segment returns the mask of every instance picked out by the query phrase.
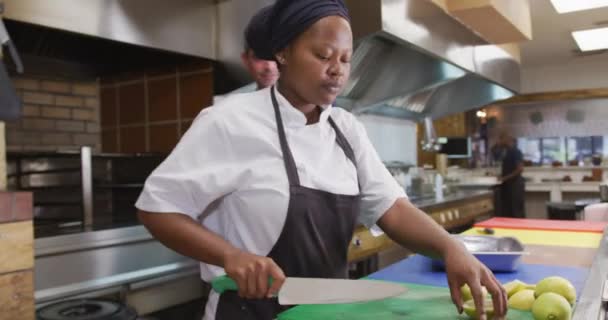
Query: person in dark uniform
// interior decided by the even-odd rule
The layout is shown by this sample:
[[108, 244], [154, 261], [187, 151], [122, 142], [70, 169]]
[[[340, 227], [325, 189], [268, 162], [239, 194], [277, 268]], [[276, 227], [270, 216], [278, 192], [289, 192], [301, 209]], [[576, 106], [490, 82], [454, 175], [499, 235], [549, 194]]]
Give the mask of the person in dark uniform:
[[394, 241], [414, 251], [443, 259], [454, 304], [462, 312], [461, 286], [467, 284], [471, 287], [478, 311], [484, 314], [482, 285], [492, 294], [496, 316], [506, 315], [506, 293], [491, 271], [469, 253], [462, 243], [451, 236], [428, 216], [413, 205], [379, 158], [359, 120], [349, 111], [331, 106], [349, 78], [353, 41], [349, 15], [341, 0], [278, 0], [271, 9], [266, 32], [258, 36], [268, 38], [269, 45], [256, 52], [257, 58], [277, 60], [281, 74], [276, 86], [249, 93], [230, 95], [218, 105], [203, 110], [165, 161], [150, 175], [136, 204], [139, 218], [154, 237], [173, 250], [200, 261], [201, 277], [207, 282], [225, 273], [238, 283], [239, 292], [210, 293], [203, 320], [272, 320], [285, 309], [274, 297], [287, 277], [345, 278], [348, 270], [347, 252], [356, 226], [360, 224], [370, 227], [376, 224]]
[[499, 143], [504, 150], [504, 154], [502, 158], [502, 171], [500, 179], [501, 184], [500, 189], [501, 215], [508, 217], [525, 218], [525, 208], [524, 204], [525, 198], [525, 181], [522, 175], [524, 169], [522, 152], [517, 147], [514, 138], [507, 133], [502, 132], [499, 138]]

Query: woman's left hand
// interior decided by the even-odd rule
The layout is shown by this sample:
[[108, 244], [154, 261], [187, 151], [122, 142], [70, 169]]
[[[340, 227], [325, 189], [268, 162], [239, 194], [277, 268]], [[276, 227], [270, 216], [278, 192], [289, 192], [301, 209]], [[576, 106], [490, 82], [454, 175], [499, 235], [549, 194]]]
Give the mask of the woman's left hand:
[[462, 305], [463, 303], [460, 288], [466, 284], [470, 287], [475, 304], [479, 319], [485, 319], [484, 300], [484, 295], [482, 290], [482, 286], [486, 287], [492, 298], [494, 310], [494, 318], [500, 319], [506, 316], [507, 310], [507, 295], [505, 290], [490, 270], [472, 255], [464, 248], [452, 249], [444, 255], [444, 259], [447, 277], [453, 303], [456, 305], [459, 313], [462, 313]]

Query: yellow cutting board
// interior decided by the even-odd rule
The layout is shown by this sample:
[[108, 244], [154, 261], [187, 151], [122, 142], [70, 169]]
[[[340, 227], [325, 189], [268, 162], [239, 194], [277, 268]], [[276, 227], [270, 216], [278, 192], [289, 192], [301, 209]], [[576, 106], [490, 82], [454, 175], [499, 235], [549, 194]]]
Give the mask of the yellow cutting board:
[[[494, 232], [493, 236], [506, 237], [514, 237], [524, 244], [539, 245], [562, 246], [589, 248], [598, 248], [602, 237], [601, 233], [581, 232], [549, 231], [537, 230], [511, 229], [493, 228]], [[464, 232], [465, 235], [487, 235], [483, 232], [483, 228], [473, 228]]]

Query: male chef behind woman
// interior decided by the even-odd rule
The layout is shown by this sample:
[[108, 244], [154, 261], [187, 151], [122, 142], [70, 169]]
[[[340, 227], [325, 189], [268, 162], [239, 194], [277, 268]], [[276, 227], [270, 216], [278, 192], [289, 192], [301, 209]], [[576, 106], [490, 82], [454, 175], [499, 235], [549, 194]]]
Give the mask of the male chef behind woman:
[[[266, 37], [268, 46], [255, 52], [259, 58], [277, 60], [281, 74], [276, 86], [250, 93], [231, 95], [213, 107], [203, 110], [167, 159], [151, 174], [137, 203], [141, 221], [159, 241], [178, 252], [201, 261], [201, 276], [206, 282], [226, 273], [238, 283], [239, 292], [210, 293], [203, 320], [271, 320], [284, 309], [271, 296], [279, 290], [286, 276], [298, 277], [345, 278], [347, 266], [347, 248], [357, 224], [378, 225], [396, 242], [419, 253], [444, 259], [453, 302], [460, 312], [462, 303], [459, 287], [466, 283], [471, 287], [479, 312], [483, 309], [482, 284], [492, 295], [495, 311], [498, 316], [506, 315], [506, 294], [492, 273], [436, 223], [409, 202], [403, 190], [383, 165], [369, 140], [361, 123], [350, 113], [331, 105], [348, 80], [353, 44], [349, 16], [342, 0], [278, 0], [271, 9], [266, 31], [257, 36]], [[269, 276], [274, 279], [272, 286], [268, 285]]]

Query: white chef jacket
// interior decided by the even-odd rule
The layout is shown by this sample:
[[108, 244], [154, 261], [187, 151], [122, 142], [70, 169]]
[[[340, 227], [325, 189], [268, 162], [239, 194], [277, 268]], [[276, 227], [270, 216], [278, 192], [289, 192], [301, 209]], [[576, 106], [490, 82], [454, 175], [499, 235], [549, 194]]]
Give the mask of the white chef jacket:
[[[202, 111], [168, 157], [148, 178], [135, 207], [151, 212], [164, 212], [184, 214], [200, 222], [208, 229], [220, 235], [235, 247], [257, 255], [266, 256], [277, 241], [286, 219], [289, 199], [289, 186], [281, 150], [270, 92], [271, 88], [253, 92], [230, 95], [217, 104]], [[405, 193], [380, 160], [365, 132], [363, 125], [348, 111], [330, 106], [324, 107], [318, 123], [306, 125], [306, 116], [290, 104], [275, 88], [288, 142], [294, 157], [301, 185], [337, 194], [354, 195], [361, 192], [361, 209], [358, 221], [370, 227], [401, 197], [406, 197]], [[358, 163], [356, 168], [337, 144], [335, 132], [327, 120], [330, 114], [351, 145]], [[201, 275], [205, 282], [225, 273], [221, 268], [201, 263]], [[206, 319], [214, 319], [217, 295], [212, 294], [207, 306]]]

